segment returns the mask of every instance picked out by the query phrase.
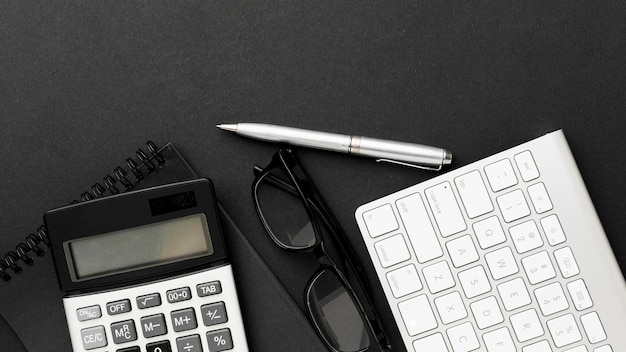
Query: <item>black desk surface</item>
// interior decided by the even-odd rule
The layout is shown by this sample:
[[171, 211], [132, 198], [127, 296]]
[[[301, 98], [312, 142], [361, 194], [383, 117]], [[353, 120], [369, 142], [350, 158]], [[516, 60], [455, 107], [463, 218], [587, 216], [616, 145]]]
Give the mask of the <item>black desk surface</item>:
[[[220, 201], [256, 248], [272, 250], [255, 215], [250, 192], [253, 164], [266, 164], [278, 146], [241, 138], [214, 128], [217, 123], [262, 122], [429, 144], [451, 149], [455, 168], [559, 128], [563, 128], [622, 268], [626, 267], [625, 167], [626, 59], [626, 5], [621, 1], [568, 1], [558, 5], [537, 1], [482, 1], [453, 4], [449, 2], [382, 1], [108, 1], [4, 1], [0, 6], [0, 156], [0, 253], [5, 253], [41, 224], [43, 212], [71, 201], [150, 139], [158, 143], [174, 142], [200, 174], [214, 179]], [[436, 174], [377, 163], [369, 159], [303, 149], [299, 156], [364, 260], [366, 256], [353, 216], [356, 206], [428, 178]], [[0, 311], [32, 352], [70, 350], [51, 258], [47, 256], [9, 283], [0, 283]], [[273, 264], [289, 266], [300, 258], [277, 254]]]

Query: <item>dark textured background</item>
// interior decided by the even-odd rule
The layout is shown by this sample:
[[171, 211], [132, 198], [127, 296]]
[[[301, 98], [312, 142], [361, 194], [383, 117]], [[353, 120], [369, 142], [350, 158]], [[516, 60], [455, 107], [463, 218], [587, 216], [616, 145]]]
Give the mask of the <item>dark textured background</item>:
[[[214, 179], [220, 202], [288, 287], [304, 278], [280, 272], [280, 265], [297, 268], [304, 259], [272, 248], [254, 213], [250, 191], [253, 164], [266, 164], [278, 146], [240, 138], [215, 129], [215, 124], [225, 122], [264, 122], [442, 146], [454, 152], [454, 168], [559, 128], [563, 128], [622, 268], [626, 267], [626, 216], [624, 175], [626, 91], [626, 8], [624, 1], [402, 1], [161, 1], [8, 1], [0, 2], [0, 253], [5, 253], [41, 224], [43, 211], [69, 202], [122, 162], [149, 138], [158, 143], [174, 142], [200, 174]], [[353, 215], [356, 206], [435, 175], [431, 173], [375, 163], [371, 160], [326, 152], [305, 150], [299, 157], [365, 260], [365, 252]], [[31, 352], [70, 350], [58, 291], [49, 255], [10, 283], [0, 283], [0, 312], [13, 326]], [[248, 291], [246, 297], [272, 301]], [[281, 330], [277, 336], [291, 336]]]

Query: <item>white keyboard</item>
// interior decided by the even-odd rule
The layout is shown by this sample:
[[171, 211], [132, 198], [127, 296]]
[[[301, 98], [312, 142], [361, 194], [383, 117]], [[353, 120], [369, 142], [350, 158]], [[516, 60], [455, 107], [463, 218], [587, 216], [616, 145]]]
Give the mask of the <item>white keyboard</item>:
[[407, 351], [424, 352], [457, 352], [478, 351], [501, 352], [624, 352], [626, 348], [626, 284], [562, 132], [557, 131], [363, 205], [356, 210], [356, 218]]

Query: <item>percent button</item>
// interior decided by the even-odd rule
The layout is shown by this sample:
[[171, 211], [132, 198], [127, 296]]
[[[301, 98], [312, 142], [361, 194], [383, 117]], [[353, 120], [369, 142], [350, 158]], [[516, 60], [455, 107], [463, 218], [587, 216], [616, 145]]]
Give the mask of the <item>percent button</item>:
[[207, 332], [207, 340], [209, 348], [209, 351], [214, 352], [228, 350], [233, 348], [233, 344], [231, 334], [229, 329], [223, 329]]

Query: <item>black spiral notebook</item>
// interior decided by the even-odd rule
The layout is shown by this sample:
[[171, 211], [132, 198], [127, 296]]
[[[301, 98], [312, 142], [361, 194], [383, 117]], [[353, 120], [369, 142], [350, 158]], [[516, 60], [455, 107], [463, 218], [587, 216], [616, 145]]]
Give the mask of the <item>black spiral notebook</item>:
[[[248, 343], [252, 351], [321, 351], [325, 350], [311, 326], [308, 320], [234, 222], [220, 204], [220, 214], [237, 286]], [[6, 253], [0, 260], [0, 278], [5, 282], [0, 287], [0, 312], [13, 328], [28, 350], [34, 352], [54, 350], [72, 350], [61, 303], [62, 294], [57, 285], [51, 260], [45, 257], [48, 241], [45, 227], [39, 226], [35, 233], [26, 236], [22, 242], [16, 243], [15, 249]], [[127, 191], [198, 178], [199, 176], [171, 142], [159, 148], [153, 142], [147, 142], [147, 151], [138, 148], [135, 158], [127, 158], [125, 167], [116, 167], [111, 174], [103, 177], [102, 181], [94, 184], [73, 202], [85, 201]], [[4, 337], [0, 329], [0, 341]]]

